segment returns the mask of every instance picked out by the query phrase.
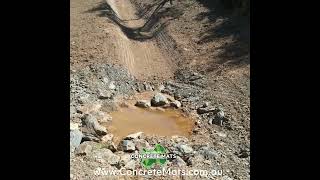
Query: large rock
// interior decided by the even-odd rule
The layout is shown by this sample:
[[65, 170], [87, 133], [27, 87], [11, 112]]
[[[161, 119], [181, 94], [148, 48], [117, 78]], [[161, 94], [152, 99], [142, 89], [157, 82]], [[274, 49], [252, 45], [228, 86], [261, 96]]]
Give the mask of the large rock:
[[151, 100], [151, 105], [154, 106], [162, 106], [168, 104], [168, 100], [166, 96], [160, 93], [156, 93], [158, 94], [155, 94]]
[[82, 137], [83, 141], [91, 141], [98, 142], [101, 140], [93, 134], [89, 132], [83, 132], [83, 139]]
[[151, 105], [150, 101], [144, 100], [138, 100], [135, 105], [135, 106], [139, 107], [146, 108], [150, 107]]
[[100, 125], [97, 120], [94, 116], [90, 114], [86, 114], [83, 119], [83, 123], [85, 124], [87, 129], [92, 133], [96, 133], [98, 136], [102, 136], [107, 134], [107, 132], [106, 128]]
[[185, 144], [182, 144], [178, 146], [179, 151], [183, 153], [184, 154], [189, 154], [193, 153], [193, 148]]
[[133, 152], [135, 149], [135, 144], [130, 140], [123, 140], [122, 145], [122, 147], [123, 151], [128, 152]]
[[134, 170], [136, 165], [136, 161], [134, 160], [130, 160], [129, 163], [128, 161], [124, 167], [126, 169], [130, 170]]
[[113, 95], [113, 93], [109, 91], [101, 91], [103, 90], [99, 91], [98, 96], [99, 99], [111, 99]]
[[151, 147], [147, 141], [143, 139], [135, 139], [134, 142], [135, 146], [138, 151], [142, 151], [144, 147], [146, 149], [151, 149]]
[[80, 145], [83, 135], [79, 130], [71, 130], [70, 133], [70, 144], [71, 148], [76, 148]]
[[112, 152], [111, 150], [104, 148], [100, 149], [98, 149], [93, 152], [95, 160], [98, 162], [102, 162], [100, 163], [106, 162], [111, 165], [117, 165], [120, 159], [120, 157]]

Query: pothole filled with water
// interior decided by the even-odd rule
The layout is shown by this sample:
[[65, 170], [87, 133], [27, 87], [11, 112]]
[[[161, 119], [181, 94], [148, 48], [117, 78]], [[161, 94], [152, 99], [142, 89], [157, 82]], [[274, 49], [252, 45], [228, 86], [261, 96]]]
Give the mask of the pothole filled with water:
[[108, 131], [114, 135], [114, 140], [118, 141], [123, 138], [130, 134], [138, 132], [143, 132], [147, 135], [152, 135], [165, 136], [170, 137], [176, 135], [183, 136], [187, 137], [191, 135], [192, 129], [194, 125], [194, 121], [189, 117], [182, 113], [181, 111], [173, 109], [167, 109], [163, 110], [153, 109], [148, 108], [148, 109], [133, 107], [121, 107], [116, 111], [111, 113], [112, 118], [111, 122], [107, 124]]

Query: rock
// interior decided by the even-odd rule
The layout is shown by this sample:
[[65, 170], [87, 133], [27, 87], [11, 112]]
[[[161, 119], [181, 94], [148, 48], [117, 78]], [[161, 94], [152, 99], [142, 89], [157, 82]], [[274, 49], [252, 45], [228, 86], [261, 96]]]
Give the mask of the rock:
[[108, 91], [106, 92], [100, 91], [98, 95], [98, 98], [101, 99], [108, 99], [112, 98], [113, 95], [112, 92]]
[[184, 154], [189, 154], [193, 152], [193, 151], [192, 147], [189, 146], [184, 144], [180, 144], [182, 145], [178, 146], [179, 151], [183, 153]]
[[142, 151], [144, 149], [142, 148], [148, 149], [152, 148], [151, 147], [147, 141], [143, 139], [135, 139], [134, 142], [135, 146], [138, 151]]
[[78, 123], [74, 123], [70, 122], [70, 130], [79, 130], [79, 124]]
[[205, 159], [214, 159], [218, 157], [219, 157], [218, 151], [217, 153], [213, 148], [212, 148], [205, 146], [207, 147], [204, 147], [200, 148], [199, 153], [199, 154], [203, 155]]
[[159, 85], [157, 89], [159, 92], [160, 92], [165, 89], [165, 86], [163, 85]]
[[170, 102], [174, 102], [175, 101], [174, 97], [169, 95], [170, 96], [166, 96], [169, 103]]
[[77, 148], [75, 153], [78, 155], [87, 155], [91, 152], [92, 148], [93, 147], [85, 142], [81, 144], [80, 144], [78, 148]]
[[85, 141], [91, 141], [98, 142], [101, 140], [95, 136], [94, 135], [90, 133], [85, 132], [84, 131], [82, 140]]
[[217, 134], [217, 135], [224, 138], [227, 137], [227, 134], [226, 134], [222, 132], [215, 133]]
[[161, 90], [160, 92], [165, 94], [172, 95], [173, 94], [170, 90], [166, 89]]
[[100, 125], [97, 120], [94, 116], [90, 114], [86, 114], [84, 117], [83, 122], [86, 126], [89, 131], [93, 133], [96, 133], [98, 136], [102, 136], [107, 134], [107, 132], [106, 128]]
[[135, 149], [135, 145], [132, 141], [128, 140], [123, 140], [122, 145], [122, 147], [123, 151], [128, 152], [133, 152]]
[[137, 92], [143, 92], [144, 90], [144, 88], [143, 84], [139, 83], [136, 83], [135, 86]]
[[207, 113], [214, 112], [216, 109], [212, 107], [207, 107], [203, 108], [205, 107], [201, 107], [197, 109], [197, 113], [199, 114], [203, 114]]
[[120, 159], [120, 157], [112, 152], [111, 150], [104, 148], [100, 149], [98, 149], [93, 152], [95, 160], [98, 162], [105, 162], [105, 161], [111, 165], [117, 165]]
[[108, 134], [104, 136], [101, 138], [102, 143], [103, 142], [113, 141], [112, 140], [114, 136], [112, 135], [114, 134]]
[[116, 87], [114, 83], [114, 81], [111, 81], [108, 87], [108, 88], [112, 90], [116, 89]]
[[166, 104], [168, 104], [168, 102], [167, 97], [160, 93], [156, 93], [158, 94], [155, 94], [151, 100], [151, 105], [154, 106], [162, 106]]
[[211, 165], [212, 164], [211, 161], [207, 160], [204, 160], [203, 163], [206, 164]]
[[97, 119], [99, 123], [106, 123], [111, 121], [112, 119], [112, 118], [108, 113], [101, 111], [97, 111], [93, 113], [92, 113]]
[[111, 150], [112, 152], [116, 152], [117, 151], [117, 147], [116, 146], [114, 143], [115, 142], [110, 141], [106, 141], [108, 142], [105, 142], [106, 146], [106, 148]]
[[138, 100], [135, 105], [135, 106], [145, 108], [151, 107], [151, 105], [150, 101], [144, 100]]
[[136, 163], [136, 161], [134, 160], [130, 160], [129, 163], [128, 161], [124, 167], [126, 169], [131, 170], [135, 169]]
[[249, 157], [249, 155], [248, 151], [241, 149], [239, 153], [237, 154], [239, 158], [245, 158]]
[[131, 158], [130, 154], [125, 153], [121, 152], [123, 153], [120, 157], [119, 165], [121, 166], [125, 166], [131, 159]]
[[176, 108], [180, 108], [181, 107], [181, 103], [178, 101], [176, 100], [172, 102], [171, 101], [170, 106]]
[[74, 147], [75, 148], [76, 148], [80, 145], [83, 135], [79, 130], [71, 130], [70, 133], [70, 146]]
[[130, 140], [134, 139], [141, 138], [143, 134], [143, 132], [136, 132], [138, 133], [131, 134], [125, 137], [124, 140]]
[[224, 111], [221, 110], [217, 112], [216, 117], [216, 118], [221, 119], [223, 119], [225, 116]]
[[205, 108], [209, 107], [210, 103], [209, 102], [205, 102], [202, 106], [204, 108]]
[[178, 100], [179, 100], [183, 97], [178, 93], [174, 93], [174, 98]]
[[177, 156], [176, 159], [172, 160], [174, 161], [172, 162], [180, 167], [183, 167], [187, 165], [187, 164], [181, 157]]
[[191, 131], [195, 134], [198, 134], [200, 132], [201, 128], [197, 128], [199, 127], [195, 128]]
[[104, 77], [103, 80], [104, 83], [108, 83], [109, 81], [110, 80], [106, 77]]
[[145, 90], [148, 91], [152, 91], [153, 89], [152, 88], [148, 83], [144, 82], [143, 85]]

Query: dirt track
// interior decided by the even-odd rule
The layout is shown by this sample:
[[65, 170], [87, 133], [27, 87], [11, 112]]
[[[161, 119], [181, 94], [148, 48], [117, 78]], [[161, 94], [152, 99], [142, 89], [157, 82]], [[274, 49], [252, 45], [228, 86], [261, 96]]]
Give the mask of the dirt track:
[[[174, 65], [169, 57], [163, 55], [155, 43], [151, 40], [138, 41], [129, 39], [118, 26], [111, 22], [104, 16], [99, 16], [100, 11], [92, 10], [103, 5], [100, 0], [97, 0], [86, 2], [79, 0], [73, 0], [71, 3], [71, 62], [76, 66], [80, 66], [96, 62], [92, 62], [98, 60], [102, 62], [114, 63], [122, 65], [133, 75], [139, 79], [149, 79], [153, 78], [158, 79], [166, 79], [173, 76], [174, 69]], [[132, 19], [136, 19], [134, 6], [130, 4], [130, 0], [117, 1], [111, 0], [107, 0], [107, 2], [115, 12], [119, 18], [125, 22], [123, 25], [129, 28], [135, 28], [140, 26], [144, 23], [143, 20], [130, 20]]]

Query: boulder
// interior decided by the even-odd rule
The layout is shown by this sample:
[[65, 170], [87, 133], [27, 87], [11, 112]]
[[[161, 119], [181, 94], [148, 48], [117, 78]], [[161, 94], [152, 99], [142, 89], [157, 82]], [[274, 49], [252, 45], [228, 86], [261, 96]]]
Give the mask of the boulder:
[[158, 94], [155, 94], [151, 100], [151, 105], [153, 106], [157, 106], [155, 107], [159, 106], [162, 106], [168, 104], [168, 100], [166, 96], [160, 93], [156, 93]]
[[123, 140], [122, 145], [122, 147], [123, 151], [128, 152], [133, 152], [135, 149], [135, 144], [130, 140]]
[[94, 116], [90, 114], [86, 114], [83, 119], [83, 125], [84, 123], [89, 132], [94, 133], [95, 133], [99, 136], [102, 136], [107, 134], [107, 132], [106, 128], [100, 125], [97, 120]]
[[79, 130], [71, 130], [70, 133], [70, 145], [72, 148], [76, 148], [80, 145], [83, 135]]
[[185, 144], [182, 144], [178, 146], [179, 151], [183, 153], [184, 154], [188, 154], [193, 153], [193, 148]]

